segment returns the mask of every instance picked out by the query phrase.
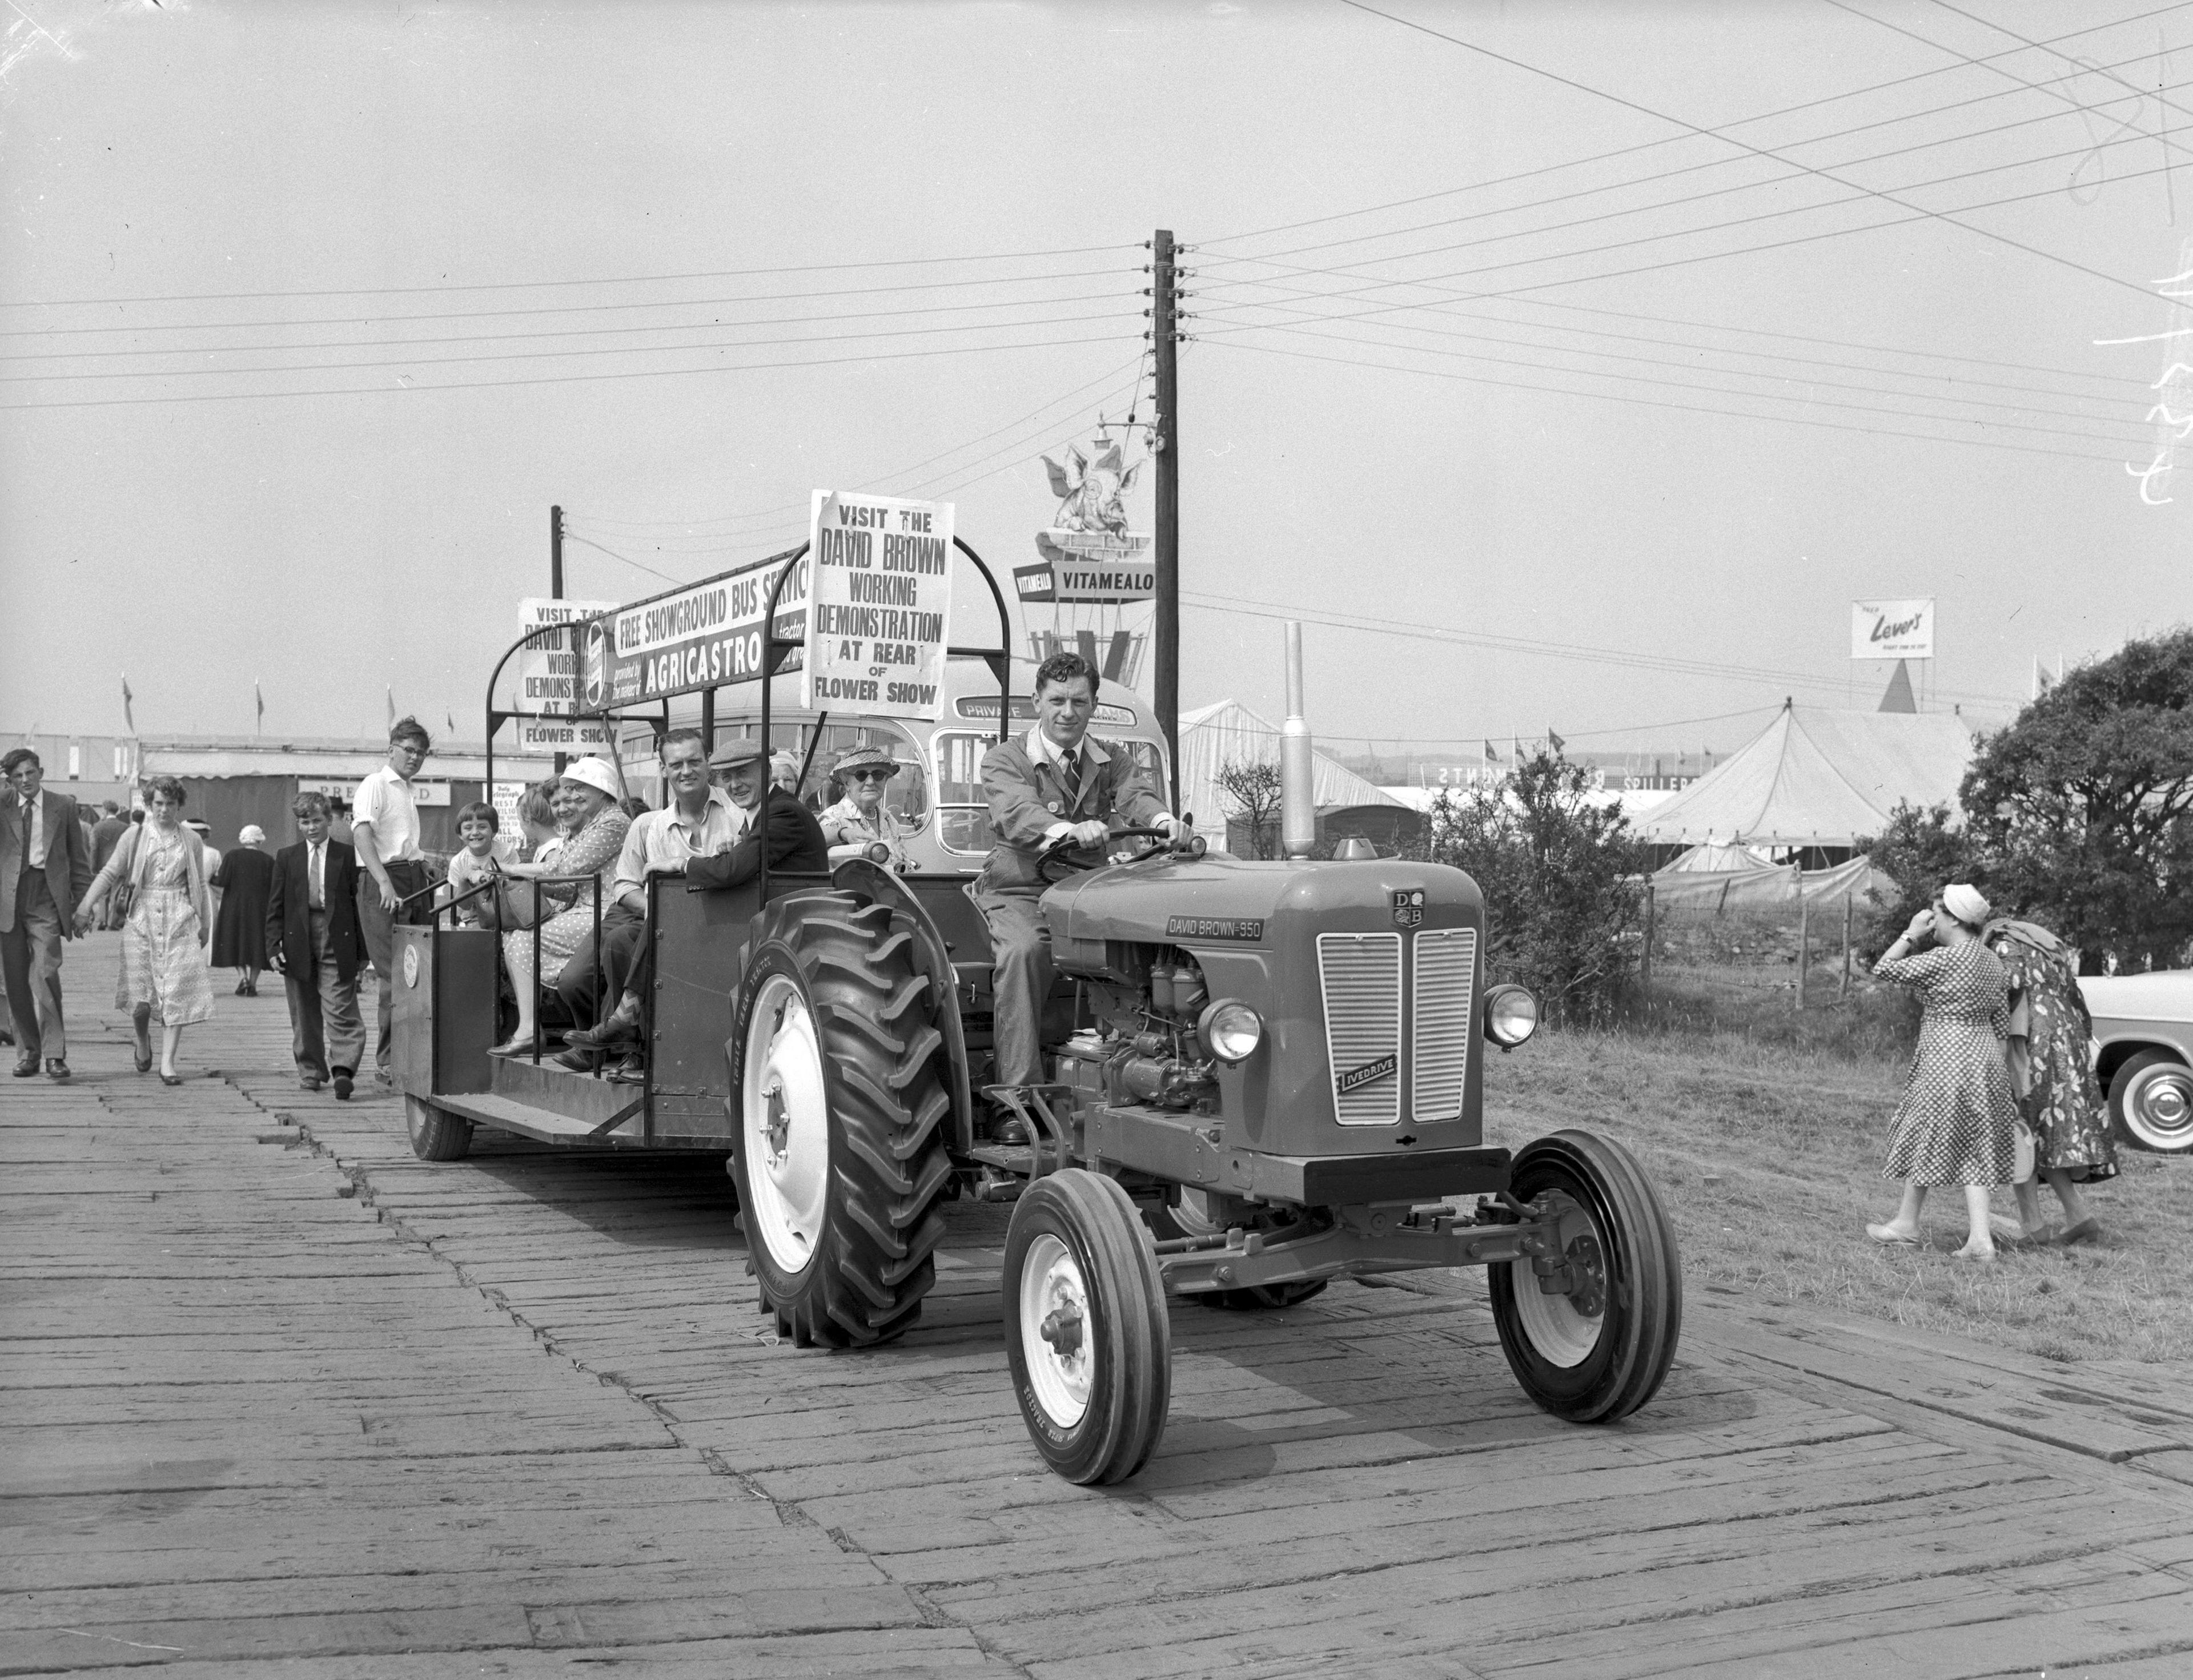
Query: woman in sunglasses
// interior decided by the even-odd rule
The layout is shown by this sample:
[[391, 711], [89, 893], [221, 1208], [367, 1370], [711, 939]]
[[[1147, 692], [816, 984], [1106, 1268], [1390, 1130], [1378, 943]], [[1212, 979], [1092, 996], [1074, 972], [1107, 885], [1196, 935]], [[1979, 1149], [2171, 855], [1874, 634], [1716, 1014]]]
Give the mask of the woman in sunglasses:
[[839, 757], [832, 774], [845, 786], [845, 797], [820, 814], [819, 821], [829, 845], [831, 863], [868, 855], [867, 848], [879, 843], [890, 851], [887, 866], [896, 871], [911, 867], [898, 818], [885, 804], [888, 783], [902, 769], [885, 747], [872, 745], [855, 747]]

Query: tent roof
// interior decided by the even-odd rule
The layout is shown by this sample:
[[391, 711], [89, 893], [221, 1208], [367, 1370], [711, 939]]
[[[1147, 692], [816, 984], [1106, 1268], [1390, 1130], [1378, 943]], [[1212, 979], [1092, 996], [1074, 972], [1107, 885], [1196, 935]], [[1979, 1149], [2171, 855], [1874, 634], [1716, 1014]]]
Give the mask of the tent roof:
[[1860, 837], [1880, 833], [1899, 802], [1924, 806], [1954, 802], [1973, 752], [1973, 733], [1959, 717], [1939, 713], [1897, 714], [1786, 705], [1757, 738], [1637, 824], [1640, 837], [1653, 843], [1694, 844], [1714, 840], [1765, 845], [1850, 846]]
[[[1236, 701], [1228, 700], [1179, 714], [1179, 771], [1182, 805], [1204, 825], [1218, 827], [1229, 814], [1230, 804], [1217, 786], [1217, 775], [1228, 763], [1277, 763], [1280, 733], [1278, 727]], [[1319, 809], [1366, 806], [1409, 807], [1320, 752], [1314, 752], [1314, 805]]]

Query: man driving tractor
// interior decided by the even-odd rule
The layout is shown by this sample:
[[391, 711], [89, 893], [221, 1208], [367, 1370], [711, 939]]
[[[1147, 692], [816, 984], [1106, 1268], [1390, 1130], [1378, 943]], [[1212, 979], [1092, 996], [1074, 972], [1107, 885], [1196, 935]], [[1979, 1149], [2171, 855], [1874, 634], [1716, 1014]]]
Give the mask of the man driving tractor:
[[1064, 840], [1079, 848], [1102, 848], [1111, 835], [1111, 820], [1174, 832], [1181, 826], [1124, 748], [1087, 734], [1100, 679], [1094, 667], [1078, 654], [1061, 653], [1045, 660], [1035, 673], [1035, 725], [1025, 735], [993, 746], [982, 760], [982, 777], [995, 843], [970, 894], [987, 920], [993, 943], [995, 1079], [1001, 1085], [1042, 1083], [1042, 1013], [1054, 979], [1049, 934], [1039, 915], [1039, 903], [1048, 885], [1039, 867], [1042, 854]]

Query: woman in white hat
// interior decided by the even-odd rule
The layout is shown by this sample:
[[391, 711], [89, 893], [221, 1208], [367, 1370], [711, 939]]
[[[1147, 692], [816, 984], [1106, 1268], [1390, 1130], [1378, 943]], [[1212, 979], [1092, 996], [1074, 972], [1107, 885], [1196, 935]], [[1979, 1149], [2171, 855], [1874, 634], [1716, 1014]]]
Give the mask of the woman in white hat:
[[885, 802], [889, 783], [902, 769], [887, 748], [868, 744], [850, 749], [837, 760], [832, 774], [845, 786], [845, 797], [820, 813], [819, 821], [827, 843], [832, 864], [868, 855], [868, 848], [879, 843], [889, 849], [888, 868], [899, 871], [911, 866], [900, 822]]
[[[575, 760], [563, 773], [558, 803], [569, 815], [570, 833], [550, 862], [502, 865], [501, 873], [518, 879], [593, 876], [598, 878], [603, 910], [613, 904], [612, 889], [617, 865], [631, 820], [619, 806], [621, 786], [614, 768], [598, 756]], [[536, 999], [533, 967], [537, 940], [540, 986], [551, 986], [564, 964], [592, 935], [595, 924], [593, 893], [583, 881], [543, 888], [541, 897], [564, 908], [535, 929], [518, 928], [505, 932], [502, 949], [518, 1003], [518, 1026], [512, 1037], [491, 1053], [499, 1055], [530, 1055], [537, 1046]]]
[[1884, 1176], [1905, 1180], [1902, 1204], [1890, 1221], [1865, 1228], [1876, 1243], [1918, 1247], [1920, 1214], [1928, 1188], [1956, 1185], [1964, 1190], [1969, 1234], [1957, 1257], [1983, 1262], [1996, 1258], [1989, 1220], [1988, 1187], [2015, 1180], [2018, 1111], [2003, 1046], [2009, 1024], [2007, 973], [1980, 937], [1990, 911], [1985, 897], [1967, 883], [1944, 887], [1930, 909], [1920, 911], [1875, 965], [1875, 975], [1921, 993], [1923, 1012], [1917, 1051], [1894, 1116]]

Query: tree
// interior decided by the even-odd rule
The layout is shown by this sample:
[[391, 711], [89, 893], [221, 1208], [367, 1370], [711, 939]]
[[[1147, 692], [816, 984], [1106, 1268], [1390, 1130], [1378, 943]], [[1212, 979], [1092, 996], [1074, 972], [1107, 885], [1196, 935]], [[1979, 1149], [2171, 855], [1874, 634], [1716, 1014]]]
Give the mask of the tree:
[[1229, 803], [1228, 818], [1241, 822], [1246, 830], [1252, 857], [1267, 860], [1276, 855], [1277, 828], [1282, 801], [1281, 777], [1277, 766], [1266, 762], [1228, 763], [1222, 766], [1215, 778], [1216, 786]]
[[2082, 970], [2099, 973], [2106, 957], [2121, 968], [2168, 966], [2193, 943], [2193, 629], [2181, 628], [2156, 639], [2131, 642], [2110, 658], [2079, 668], [2028, 706], [2007, 728], [1984, 741], [1960, 793], [1978, 847], [1994, 867], [1996, 899], [2047, 924], [2081, 949]]
[[1426, 833], [1415, 854], [1463, 869], [1476, 881], [1486, 900], [1488, 973], [1531, 987], [1552, 1020], [1587, 1018], [1603, 1004], [1631, 969], [1635, 954], [1625, 935], [1640, 923], [1643, 850], [1618, 807], [1601, 807], [1590, 799], [1591, 773], [1556, 753], [1539, 752], [1521, 762], [1506, 784], [1440, 793], [1429, 811]]
[[1874, 866], [1895, 881], [1898, 889], [1892, 895], [1873, 891], [1868, 929], [1861, 942], [1870, 961], [1893, 942], [1919, 910], [1928, 908], [1939, 888], [1952, 882], [1969, 883], [1993, 898], [2000, 889], [1994, 884], [1992, 863], [1981, 855], [1974, 836], [1945, 803], [1923, 809], [1899, 801], [1881, 836], [1858, 839], [1855, 849], [1866, 854]]

